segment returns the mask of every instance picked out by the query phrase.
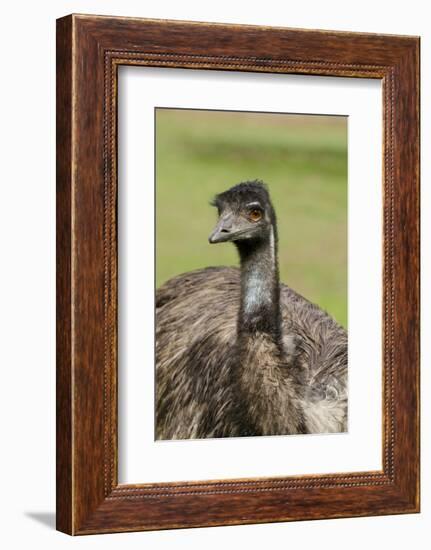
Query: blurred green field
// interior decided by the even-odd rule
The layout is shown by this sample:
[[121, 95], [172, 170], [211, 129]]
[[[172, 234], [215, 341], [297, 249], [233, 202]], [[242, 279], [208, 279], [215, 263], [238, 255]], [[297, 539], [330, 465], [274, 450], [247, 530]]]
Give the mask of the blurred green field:
[[261, 179], [267, 183], [278, 217], [280, 277], [282, 281], [329, 312], [338, 322], [347, 328], [347, 118], [341, 117], [163, 109], [156, 110], [156, 287], [174, 275], [201, 267], [213, 265], [239, 265], [234, 245], [209, 245], [208, 237], [216, 220], [216, 211], [208, 205], [214, 195], [241, 181]]

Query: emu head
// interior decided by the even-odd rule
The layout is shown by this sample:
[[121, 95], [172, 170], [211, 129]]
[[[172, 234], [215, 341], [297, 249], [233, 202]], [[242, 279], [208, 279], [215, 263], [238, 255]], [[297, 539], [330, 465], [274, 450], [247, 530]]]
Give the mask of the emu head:
[[218, 223], [209, 238], [209, 243], [232, 242], [239, 244], [243, 242], [264, 241], [276, 236], [276, 221], [275, 214], [266, 185], [262, 182], [257, 180], [240, 183], [215, 196], [211, 204], [218, 209]]

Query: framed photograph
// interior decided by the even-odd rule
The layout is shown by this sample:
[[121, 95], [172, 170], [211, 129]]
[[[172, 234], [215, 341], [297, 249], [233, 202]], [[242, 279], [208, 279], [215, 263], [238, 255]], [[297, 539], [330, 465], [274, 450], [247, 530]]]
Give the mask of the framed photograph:
[[419, 512], [419, 37], [79, 15], [71, 15], [57, 20], [57, 528], [70, 535]]

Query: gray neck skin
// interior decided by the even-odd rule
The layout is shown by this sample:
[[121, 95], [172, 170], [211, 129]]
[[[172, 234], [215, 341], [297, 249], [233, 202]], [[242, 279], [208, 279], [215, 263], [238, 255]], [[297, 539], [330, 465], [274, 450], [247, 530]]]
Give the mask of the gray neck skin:
[[[248, 423], [251, 427], [249, 435], [275, 435], [297, 433], [305, 433], [303, 414], [295, 397], [297, 389], [294, 379], [286, 376], [286, 370], [283, 375], [280, 369], [260, 369], [259, 366], [267, 364], [280, 365], [287, 365], [282, 341], [279, 276], [278, 272], [277, 241], [273, 225], [269, 237], [258, 242], [244, 241], [237, 243], [241, 261], [241, 293], [238, 323], [238, 338], [239, 352], [244, 355], [239, 372], [239, 395], [243, 395], [245, 404], [250, 404], [245, 409]], [[262, 336], [272, 345], [262, 349], [260, 344]], [[278, 379], [280, 383], [273, 384]], [[256, 341], [257, 347], [253, 345]]]
[[277, 241], [272, 227], [268, 238], [257, 241], [241, 241], [237, 243], [241, 265], [241, 290], [240, 307], [238, 323], [238, 331], [240, 336], [251, 335], [258, 333], [268, 334], [276, 344], [281, 345], [281, 328], [280, 295], [277, 250]]

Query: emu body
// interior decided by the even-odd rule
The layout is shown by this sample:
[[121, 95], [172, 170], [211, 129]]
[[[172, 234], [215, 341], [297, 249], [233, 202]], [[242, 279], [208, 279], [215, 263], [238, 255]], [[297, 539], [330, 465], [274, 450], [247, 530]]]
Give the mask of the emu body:
[[258, 182], [247, 182], [236, 186], [216, 197], [215, 203], [219, 210], [219, 223], [210, 238], [210, 242], [232, 242], [237, 246], [241, 268], [211, 267], [180, 275], [166, 282], [156, 293], [156, 439], [177, 439], [309, 433], [341, 432], [347, 430], [347, 333], [329, 315], [278, 280], [277, 233], [275, 214], [266, 188]]

